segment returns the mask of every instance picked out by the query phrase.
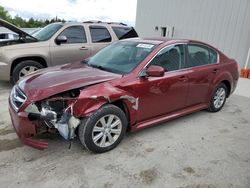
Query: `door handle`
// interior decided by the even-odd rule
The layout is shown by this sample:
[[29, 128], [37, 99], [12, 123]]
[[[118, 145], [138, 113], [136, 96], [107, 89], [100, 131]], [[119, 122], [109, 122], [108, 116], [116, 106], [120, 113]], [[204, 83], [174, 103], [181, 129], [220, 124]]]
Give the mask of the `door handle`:
[[83, 46], [78, 49], [80, 50], [88, 50], [88, 48], [84, 46]]
[[189, 79], [185, 76], [181, 76], [179, 79], [179, 81], [184, 82], [185, 82]]
[[218, 71], [218, 69], [213, 69], [213, 73], [216, 74]]

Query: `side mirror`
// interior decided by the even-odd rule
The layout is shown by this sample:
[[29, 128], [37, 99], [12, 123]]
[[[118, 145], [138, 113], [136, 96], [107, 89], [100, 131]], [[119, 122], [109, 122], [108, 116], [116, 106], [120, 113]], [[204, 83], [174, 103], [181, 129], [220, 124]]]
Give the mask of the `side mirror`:
[[66, 43], [67, 41], [67, 37], [63, 35], [60, 36], [59, 36], [55, 39], [55, 43], [59, 45], [62, 43]]
[[160, 77], [164, 76], [165, 71], [164, 70], [161, 66], [153, 65], [152, 65], [148, 67], [146, 71], [147, 76], [156, 77]]

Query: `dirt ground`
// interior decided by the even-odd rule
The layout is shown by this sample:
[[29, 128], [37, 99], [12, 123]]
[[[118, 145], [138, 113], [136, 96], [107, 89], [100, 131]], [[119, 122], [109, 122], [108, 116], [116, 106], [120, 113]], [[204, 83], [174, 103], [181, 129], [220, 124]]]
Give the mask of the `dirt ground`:
[[37, 150], [21, 144], [13, 130], [8, 112], [7, 99], [11, 86], [6, 82], [0, 82], [0, 187], [57, 187], [102, 188], [133, 187], [200, 188], [250, 188], [250, 98], [234, 95], [230, 97], [222, 111], [218, 113], [210, 113], [206, 111], [199, 112], [150, 128], [134, 133], [129, 133], [117, 148], [107, 153], [101, 154], [94, 154], [87, 151], [83, 148], [78, 139], [73, 141], [69, 150], [69, 142], [58, 136], [51, 137], [47, 136], [49, 143], [49, 149], [42, 151]]

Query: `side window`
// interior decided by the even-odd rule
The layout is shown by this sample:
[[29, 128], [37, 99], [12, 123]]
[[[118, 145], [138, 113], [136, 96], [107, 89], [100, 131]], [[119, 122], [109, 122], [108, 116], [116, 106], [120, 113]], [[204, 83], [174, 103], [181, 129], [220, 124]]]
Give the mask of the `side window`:
[[93, 44], [94, 43], [110, 42], [111, 42], [111, 38], [110, 34], [106, 28], [105, 27], [97, 26], [90, 26], [90, 32]]
[[14, 39], [18, 39], [20, 37], [18, 35], [14, 35]]
[[14, 39], [14, 34], [9, 34], [8, 37], [8, 39]]
[[138, 37], [137, 33], [136, 32], [133, 27], [112, 27], [112, 28], [116, 35], [119, 40], [129, 38]]
[[67, 43], [85, 43], [87, 42], [84, 28], [81, 26], [72, 26], [67, 28], [59, 35], [63, 36], [62, 35], [67, 37]]
[[210, 49], [207, 47], [193, 44], [189, 44], [187, 47], [188, 51], [188, 55], [189, 59], [185, 67], [192, 67], [204, 65], [209, 64], [213, 64], [217, 62], [217, 54], [214, 50]]
[[209, 56], [210, 64], [214, 64], [218, 62], [217, 61], [218, 57], [216, 56], [218, 56], [216, 51], [215, 51], [211, 49], [210, 48]]
[[177, 70], [182, 68], [184, 63], [184, 46], [182, 45], [177, 45], [175, 46], [171, 46], [166, 48], [159, 52], [151, 62], [150, 65], [157, 65], [163, 67], [165, 71], [172, 71]]
[[0, 39], [7, 39], [8, 38], [7, 34], [0, 34]]

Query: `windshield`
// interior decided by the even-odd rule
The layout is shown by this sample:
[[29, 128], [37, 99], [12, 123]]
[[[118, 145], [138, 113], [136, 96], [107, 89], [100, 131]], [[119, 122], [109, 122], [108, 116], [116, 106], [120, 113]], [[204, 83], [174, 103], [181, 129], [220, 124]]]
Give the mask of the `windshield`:
[[87, 63], [88, 65], [94, 67], [111, 72], [119, 74], [128, 74], [138, 66], [154, 48], [155, 46], [152, 44], [140, 43], [132, 41], [119, 41], [112, 44], [98, 52], [97, 54], [90, 58], [88, 62]]
[[33, 36], [39, 40], [40, 41], [45, 41], [51, 38], [63, 25], [62, 23], [54, 23], [49, 25], [48, 25], [39, 31], [33, 34]]

